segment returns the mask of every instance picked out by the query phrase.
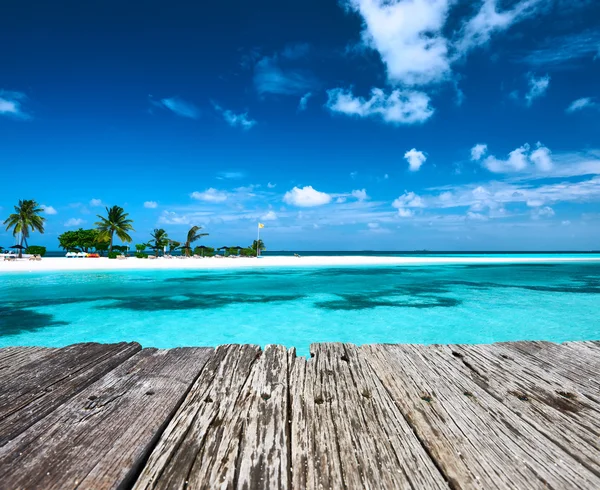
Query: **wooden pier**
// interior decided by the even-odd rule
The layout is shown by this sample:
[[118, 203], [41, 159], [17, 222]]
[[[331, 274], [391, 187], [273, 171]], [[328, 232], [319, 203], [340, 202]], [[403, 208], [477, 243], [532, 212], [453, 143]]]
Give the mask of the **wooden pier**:
[[553, 488], [600, 488], [600, 342], [549, 343], [545, 342], [521, 342], [473, 346], [450, 346], [313, 344], [309, 360], [279, 346], [226, 345], [217, 348], [143, 349], [137, 344], [78, 344], [59, 349], [16, 347], [0, 349], [0, 489], [96, 489], [283, 488], [308, 489]]

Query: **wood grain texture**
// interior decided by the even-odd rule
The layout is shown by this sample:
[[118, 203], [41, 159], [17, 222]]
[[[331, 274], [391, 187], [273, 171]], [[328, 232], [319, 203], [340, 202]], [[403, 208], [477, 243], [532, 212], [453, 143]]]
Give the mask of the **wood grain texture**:
[[0, 377], [8, 376], [10, 374], [22, 368], [33, 361], [38, 361], [55, 351], [56, 349], [40, 347], [9, 347], [0, 349]]
[[104, 489], [130, 485], [155, 444], [166, 423], [170, 419], [212, 353], [212, 349], [176, 349], [165, 351], [145, 349], [122, 363], [99, 380], [78, 393], [51, 413], [0, 449], [0, 480], [5, 488], [42, 488], [46, 489], [85, 488]]
[[287, 396], [287, 351], [282, 346], [268, 346], [263, 354], [257, 346], [219, 346], [214, 358], [192, 389], [187, 398], [163, 435], [134, 488], [288, 488]]
[[418, 346], [383, 345], [361, 347], [361, 354], [373, 367], [394, 398], [396, 403], [451, 484], [458, 488], [600, 488], [600, 480], [596, 475], [483, 389], [459, 368], [455, 357], [434, 347]]
[[59, 349], [36, 351], [20, 356], [19, 364], [20, 368], [7, 373], [0, 372], [0, 447], [25, 430], [80, 391], [94, 382], [140, 350], [141, 346], [135, 343], [105, 344], [78, 344]]
[[446, 482], [369, 365], [359, 358], [356, 346], [339, 344], [316, 344], [311, 347], [312, 360], [295, 359], [291, 365], [291, 445], [294, 488], [448, 488]]

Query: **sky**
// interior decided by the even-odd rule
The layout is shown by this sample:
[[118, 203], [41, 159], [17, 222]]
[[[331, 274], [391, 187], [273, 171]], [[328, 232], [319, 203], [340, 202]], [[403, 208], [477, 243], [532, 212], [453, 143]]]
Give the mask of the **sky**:
[[[249, 244], [256, 236], [258, 221], [265, 224], [261, 237], [270, 250], [600, 250], [600, 3], [590, 0], [346, 0], [187, 2], [94, 0], [46, 2], [3, 2], [0, 61], [0, 216], [5, 219], [19, 199], [34, 199], [45, 208], [46, 234], [33, 236], [29, 242], [57, 250], [57, 236], [67, 230], [92, 227], [107, 206], [122, 205], [134, 221], [133, 244], [147, 241], [153, 228], [165, 228], [173, 239], [183, 240], [190, 226], [199, 224], [208, 235], [202, 243], [214, 246]], [[10, 246], [15, 239], [1, 227], [0, 246]]]

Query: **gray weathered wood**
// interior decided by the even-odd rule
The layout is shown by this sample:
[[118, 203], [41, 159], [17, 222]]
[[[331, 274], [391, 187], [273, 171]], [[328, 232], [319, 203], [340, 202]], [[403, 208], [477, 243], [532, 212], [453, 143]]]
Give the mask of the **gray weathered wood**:
[[145, 348], [94, 383], [76, 394], [68, 401], [0, 449], [0, 480], [4, 488], [27, 488], [62, 489], [75, 487], [101, 489], [123, 487], [131, 484], [167, 422], [175, 411], [212, 353], [212, 349], [176, 349], [165, 351]]
[[576, 386], [563, 378], [552, 373], [538, 368], [533, 364], [501, 356], [503, 351], [492, 345], [480, 345], [478, 346], [443, 346], [429, 348], [440, 350], [439, 354], [449, 359], [454, 359], [458, 369], [467, 377], [471, 377], [477, 385], [509, 408], [538, 431], [596, 474], [600, 476], [600, 405], [584, 398]]
[[312, 360], [296, 359], [292, 365], [291, 378], [291, 400], [293, 488], [448, 488], [446, 483], [399, 410], [369, 366], [360, 359], [355, 346], [339, 344], [316, 344], [311, 347]]
[[390, 346], [366, 346], [361, 349], [361, 356], [372, 365], [376, 373], [384, 383], [417, 435], [453, 486], [464, 488], [584, 488], [600, 488], [600, 480], [597, 476], [484, 390], [459, 368], [452, 355], [445, 354], [435, 347], [394, 345]]
[[288, 488], [287, 391], [287, 352], [282, 346], [268, 346], [262, 356], [258, 346], [219, 346], [214, 358], [192, 389], [153, 452], [135, 487], [140, 488]]
[[0, 373], [0, 447], [19, 434], [84, 388], [92, 383], [140, 350], [139, 343], [122, 344], [78, 344], [55, 350], [45, 351], [25, 364], [20, 364], [22, 368], [5, 375]]
[[8, 376], [12, 373], [24, 367], [28, 364], [35, 361], [39, 361], [56, 350], [52, 348], [36, 347], [8, 347], [0, 349], [0, 377]]

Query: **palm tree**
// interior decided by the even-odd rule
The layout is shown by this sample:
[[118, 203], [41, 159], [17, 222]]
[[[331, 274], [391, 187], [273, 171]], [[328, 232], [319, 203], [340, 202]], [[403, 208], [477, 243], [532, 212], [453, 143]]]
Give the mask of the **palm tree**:
[[45, 218], [39, 215], [44, 211], [35, 200], [19, 200], [18, 206], [13, 206], [16, 212], [10, 215], [3, 223], [7, 225], [6, 230], [13, 228], [13, 236], [20, 235], [19, 244], [19, 258], [22, 258], [23, 242], [26, 244], [31, 231], [38, 231], [43, 234], [44, 232], [44, 224]]
[[127, 232], [130, 231], [135, 231], [132, 225], [133, 221], [127, 218], [129, 213], [125, 213], [123, 208], [119, 206], [114, 206], [110, 208], [106, 207], [107, 217], [96, 215], [101, 220], [95, 224], [101, 232], [101, 237], [106, 241], [110, 240], [109, 253], [112, 252], [114, 234], [116, 234], [118, 238], [124, 242], [130, 242], [133, 240]]
[[154, 229], [150, 236], [154, 239], [149, 241], [148, 245], [154, 249], [156, 255], [159, 255], [160, 250], [164, 250], [164, 247], [169, 244], [168, 233], [163, 229]]
[[201, 237], [210, 235], [207, 233], [199, 233], [197, 232], [203, 228], [199, 226], [194, 226], [188, 231], [187, 238], [182, 248], [186, 256], [190, 256], [192, 251], [191, 244], [200, 239]]
[[260, 251], [262, 250], [266, 250], [266, 248], [262, 239], [257, 239], [259, 240], [254, 240], [252, 245], [251, 247], [257, 255], [257, 256], [260, 255]]

